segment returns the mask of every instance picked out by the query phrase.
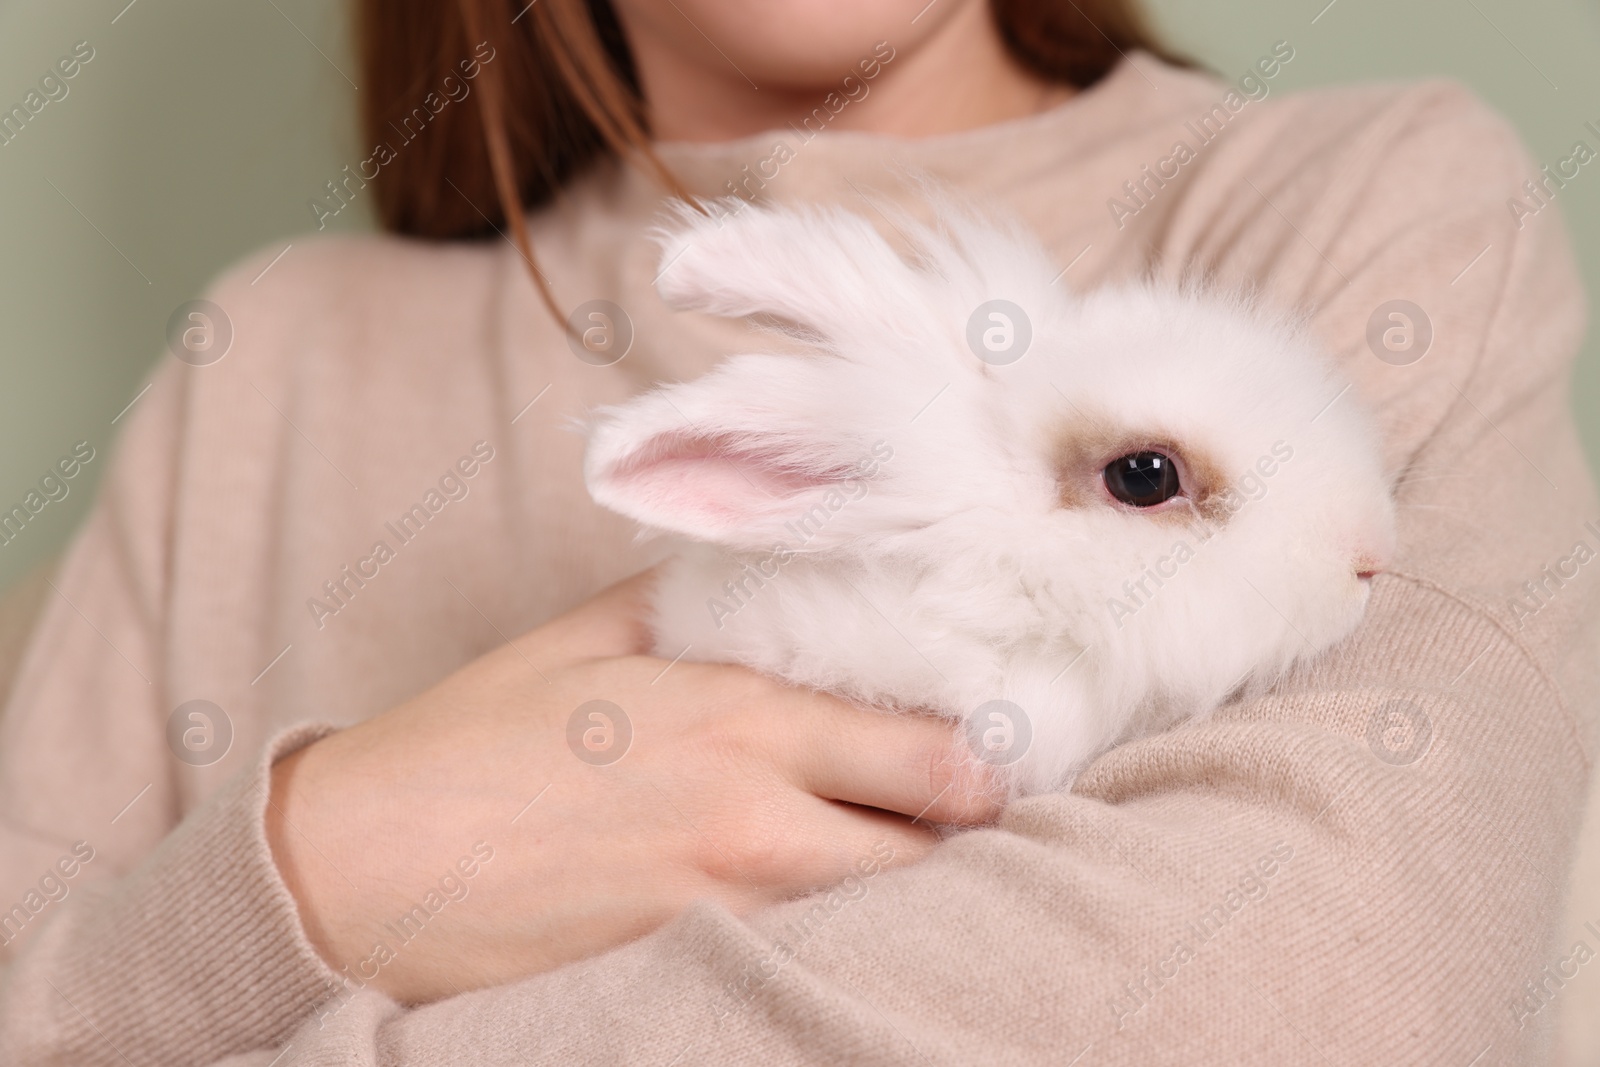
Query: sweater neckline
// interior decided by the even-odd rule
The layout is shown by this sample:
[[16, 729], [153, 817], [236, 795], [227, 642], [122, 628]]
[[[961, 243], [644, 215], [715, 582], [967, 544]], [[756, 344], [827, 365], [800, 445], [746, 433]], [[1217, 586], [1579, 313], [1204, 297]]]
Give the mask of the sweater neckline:
[[1166, 73], [1164, 65], [1141, 49], [1125, 54], [1100, 80], [1045, 110], [969, 129], [917, 137], [858, 130], [825, 130], [813, 133], [791, 126], [774, 128], [730, 140], [710, 142], [660, 141], [653, 146], [661, 161], [696, 195], [725, 195], [727, 182], [743, 169], [769, 157], [780, 142], [813, 167], [854, 169], [890, 158], [914, 165], [993, 159], [993, 153], [1002, 150], [1009, 159], [1030, 143], [1059, 151], [1062, 145], [1087, 143], [1126, 125], [1153, 105], [1161, 90], [1154, 79]]

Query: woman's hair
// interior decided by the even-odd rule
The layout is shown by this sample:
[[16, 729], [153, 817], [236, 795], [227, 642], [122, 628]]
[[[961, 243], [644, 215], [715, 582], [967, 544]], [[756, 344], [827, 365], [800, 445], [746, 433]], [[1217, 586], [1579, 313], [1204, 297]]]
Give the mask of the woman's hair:
[[[610, 0], [358, 0], [358, 35], [362, 66], [361, 119], [366, 141], [392, 149], [372, 158], [379, 171], [372, 182], [379, 221], [390, 232], [437, 239], [491, 236], [508, 226], [552, 312], [555, 304], [535, 267], [523, 224], [523, 211], [547, 202], [576, 172], [603, 156], [629, 157], [652, 172], [667, 190], [685, 192], [652, 150], [647, 119], [633, 62]], [[1024, 67], [1048, 80], [1085, 88], [1099, 79], [1130, 49], [1140, 48], [1184, 66], [1190, 63], [1157, 42], [1135, 0], [988, 0], [1005, 46]]]

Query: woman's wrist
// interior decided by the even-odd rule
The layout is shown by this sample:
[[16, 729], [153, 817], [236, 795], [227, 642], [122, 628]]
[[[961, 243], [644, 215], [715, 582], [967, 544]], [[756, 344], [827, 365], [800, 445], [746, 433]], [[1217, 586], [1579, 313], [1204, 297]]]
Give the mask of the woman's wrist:
[[341, 965], [341, 939], [336, 932], [342, 925], [336, 917], [338, 890], [324, 875], [333, 862], [320, 854], [305, 832], [307, 823], [315, 823], [316, 789], [315, 765], [327, 754], [327, 746], [321, 740], [283, 757], [271, 767], [269, 801], [265, 815], [265, 834], [275, 865], [296, 906], [305, 935], [324, 961], [336, 971]]
[[313, 746], [308, 746], [282, 758], [271, 767], [269, 774], [270, 792], [264, 819], [265, 834], [274, 862], [285, 885], [295, 900], [308, 933], [326, 959], [326, 949], [312, 932], [304, 882], [303, 865], [299, 857], [298, 843], [290, 840], [291, 827], [284, 809], [291, 804], [290, 795], [294, 788], [296, 772]]

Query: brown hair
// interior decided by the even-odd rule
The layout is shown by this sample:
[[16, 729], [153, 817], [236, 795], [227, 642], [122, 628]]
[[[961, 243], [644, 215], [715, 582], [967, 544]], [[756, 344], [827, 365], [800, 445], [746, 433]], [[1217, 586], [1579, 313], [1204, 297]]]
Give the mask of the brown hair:
[[[607, 155], [631, 159], [648, 169], [668, 189], [682, 196], [686, 192], [651, 149], [646, 113], [631, 55], [609, 0], [358, 0], [358, 37], [364, 76], [360, 95], [363, 132], [369, 144], [392, 144], [399, 134], [405, 150], [391, 151], [372, 182], [379, 221], [390, 232], [436, 239], [491, 237], [507, 225], [552, 312], [564, 320], [534, 262], [523, 221], [524, 210], [547, 203], [578, 170]], [[1193, 65], [1155, 40], [1135, 0], [988, 0], [1006, 48], [1022, 65], [1045, 79], [1084, 88], [1099, 80], [1130, 49], [1141, 48], [1179, 65]], [[463, 79], [476, 84], [458, 98]]]

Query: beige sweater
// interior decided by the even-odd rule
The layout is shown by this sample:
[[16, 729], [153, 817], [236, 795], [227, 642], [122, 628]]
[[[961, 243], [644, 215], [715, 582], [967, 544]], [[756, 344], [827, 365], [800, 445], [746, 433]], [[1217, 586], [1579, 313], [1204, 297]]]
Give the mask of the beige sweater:
[[[1226, 85], [1137, 55], [1078, 98], [1039, 116], [919, 141], [828, 130], [805, 144], [794, 131], [663, 151], [690, 187], [709, 193], [764, 167], [772, 200], [829, 199], [863, 210], [916, 196], [905, 175], [920, 170], [1015, 208], [1041, 232], [1073, 286], [1198, 267], [1304, 309], [1381, 419], [1400, 504], [1401, 550], [1357, 635], [1325, 660], [1208, 722], [1112, 750], [1066, 794], [1029, 799], [914, 866], [883, 865], [853, 895], [820, 895], [742, 921], [707, 903], [622, 949], [529, 980], [408, 1011], [334, 973], [311, 949], [262, 836], [266, 766], [322, 732], [373, 715], [647, 562], [627, 524], [586, 500], [571, 417], [665, 379], [695, 376], [749, 337], [741, 326], [667, 312], [649, 286], [658, 266], [644, 232], [660, 194], [636, 174], [603, 167], [532, 221], [536, 247], [564, 305], [605, 297], [624, 305], [637, 331], [628, 358], [606, 369], [579, 361], [548, 320], [507, 243], [439, 247], [381, 237], [302, 242], [263, 274], [276, 248], [230, 272], [211, 292], [236, 330], [231, 352], [207, 368], [166, 360], [123, 422], [100, 502], [66, 559], [0, 725], [0, 906], [6, 957], [0, 988], [0, 1064], [22, 1064], [1005, 1063], [1492, 1064], [1543, 1060], [1566, 976], [1600, 946], [1599, 929], [1557, 929], [1595, 731], [1599, 516], [1567, 408], [1566, 374], [1583, 329], [1584, 304], [1556, 208], [1517, 214], [1507, 205], [1537, 173], [1506, 124], [1456, 86], [1358, 87], [1239, 104]], [[1366, 340], [1375, 309], [1397, 298], [1424, 308], [1433, 338], [1420, 361], [1383, 362]], [[410, 541], [386, 531], [477, 444], [493, 455]], [[199, 699], [221, 707], [232, 734], [190, 735], [174, 710]], [[381, 539], [394, 557], [336, 601], [326, 592]], [[533, 844], [538, 825], [527, 818], [492, 837], [497, 856]]]

